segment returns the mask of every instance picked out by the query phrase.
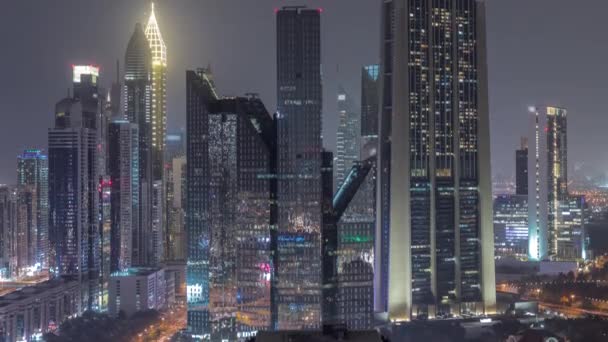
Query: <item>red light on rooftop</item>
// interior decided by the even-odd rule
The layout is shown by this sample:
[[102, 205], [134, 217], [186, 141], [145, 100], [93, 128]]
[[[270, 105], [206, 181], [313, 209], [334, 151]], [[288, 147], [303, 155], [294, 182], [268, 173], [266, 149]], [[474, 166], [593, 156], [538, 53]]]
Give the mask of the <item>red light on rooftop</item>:
[[317, 9], [319, 13], [323, 13], [323, 8], [319, 8]]
[[279, 8], [274, 8], [274, 12], [275, 14], [279, 12]]

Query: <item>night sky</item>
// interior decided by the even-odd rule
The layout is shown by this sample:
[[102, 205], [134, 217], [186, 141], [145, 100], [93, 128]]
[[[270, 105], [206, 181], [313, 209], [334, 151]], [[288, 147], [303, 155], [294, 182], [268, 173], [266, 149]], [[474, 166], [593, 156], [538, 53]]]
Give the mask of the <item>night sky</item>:
[[[608, 42], [606, 38], [605, 15], [608, 11], [608, 2], [596, 0], [488, 0], [488, 40], [493, 174], [509, 176], [513, 175], [514, 151], [521, 135], [527, 132], [527, 106], [535, 104], [549, 104], [566, 107], [569, 112], [569, 166], [584, 165], [589, 174], [604, 173], [608, 166], [608, 145], [605, 131], [608, 126]], [[168, 48], [168, 119], [170, 132], [185, 124], [185, 70], [211, 64], [220, 93], [226, 95], [241, 95], [247, 92], [258, 92], [270, 111], [274, 111], [276, 100], [275, 18], [273, 9], [281, 6], [304, 4], [314, 8], [323, 8], [322, 33], [324, 104], [324, 144], [332, 150], [335, 144], [336, 116], [336, 91], [340, 83], [359, 102], [361, 65], [379, 62], [379, 0], [158, 0], [156, 4], [159, 24]], [[71, 64], [95, 64], [101, 67], [102, 86], [108, 87], [115, 77], [115, 62], [118, 57], [122, 66], [128, 40], [137, 21], [146, 22], [150, 7], [148, 0], [23, 0], [15, 1], [3, 0], [0, 13], [0, 114], [0, 183], [14, 184], [16, 180], [16, 156], [24, 147], [47, 148], [47, 130], [52, 124], [55, 103], [66, 95], [71, 83]]]

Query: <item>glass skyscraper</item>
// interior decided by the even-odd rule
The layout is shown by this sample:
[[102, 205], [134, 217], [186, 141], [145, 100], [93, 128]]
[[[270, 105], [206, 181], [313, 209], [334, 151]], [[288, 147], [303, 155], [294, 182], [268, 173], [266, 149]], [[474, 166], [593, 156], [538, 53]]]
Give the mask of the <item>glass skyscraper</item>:
[[382, 31], [379, 160], [379, 186], [377, 252], [380, 256], [376, 262], [376, 311], [387, 312], [390, 320], [408, 320], [420, 315], [434, 317], [449, 314], [466, 314], [495, 313], [495, 292], [488, 106], [485, 42], [485, 9], [483, 1], [469, 0], [442, 1], [420, 0], [387, 0], [382, 3]]
[[528, 158], [529, 222], [529, 258], [533, 260], [542, 260], [554, 258], [558, 255], [558, 213], [560, 209], [560, 202], [568, 199], [567, 182], [567, 110], [560, 108], [547, 106], [529, 107], [531, 123], [530, 128], [530, 141]]
[[40, 268], [48, 268], [48, 216], [49, 212], [48, 195], [48, 160], [47, 156], [37, 149], [28, 149], [18, 156], [17, 177], [17, 182], [18, 186], [31, 186], [35, 188], [36, 196], [36, 236], [34, 237], [35, 253], [35, 262], [31, 266], [38, 264]]
[[494, 223], [495, 245], [495, 255], [502, 257], [513, 257], [523, 259], [527, 257], [528, 241], [528, 195], [498, 195], [494, 200]]
[[359, 113], [355, 112], [351, 99], [342, 86], [340, 86], [338, 92], [337, 98], [338, 114], [338, 127], [336, 139], [336, 150], [334, 168], [335, 179], [334, 188], [338, 188], [343, 182], [347, 174], [355, 162], [359, 160], [360, 150], [360, 137], [361, 129]]
[[275, 329], [314, 329], [320, 327], [321, 317], [321, 241], [322, 217], [321, 154], [322, 150], [321, 127], [322, 94], [321, 79], [321, 42], [320, 38], [321, 22], [320, 10], [300, 7], [284, 7], [276, 12], [277, 30], [278, 168], [278, 230], [277, 235], [274, 303], [276, 307], [276, 317], [273, 324]]

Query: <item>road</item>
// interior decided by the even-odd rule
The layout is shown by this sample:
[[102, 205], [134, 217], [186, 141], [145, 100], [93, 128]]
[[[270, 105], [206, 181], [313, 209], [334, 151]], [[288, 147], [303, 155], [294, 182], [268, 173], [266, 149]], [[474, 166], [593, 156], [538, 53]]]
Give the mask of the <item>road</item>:
[[161, 312], [161, 318], [156, 322], [149, 326], [131, 341], [136, 342], [170, 341], [171, 337], [177, 333], [177, 332], [186, 327], [186, 307], [182, 305], [174, 308], [174, 309]]
[[608, 318], [608, 312], [602, 311], [591, 310], [574, 307], [567, 306], [556, 304], [544, 302], [539, 302], [539, 306], [542, 310], [542, 308], [552, 310], [557, 312], [562, 313], [569, 318], [576, 318], [587, 315], [593, 315]]

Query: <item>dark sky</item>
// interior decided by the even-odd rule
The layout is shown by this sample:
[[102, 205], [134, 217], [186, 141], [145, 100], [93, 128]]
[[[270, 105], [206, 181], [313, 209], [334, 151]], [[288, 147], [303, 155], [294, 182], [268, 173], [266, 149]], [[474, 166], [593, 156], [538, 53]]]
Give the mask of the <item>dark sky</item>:
[[[543, 103], [564, 106], [569, 110], [569, 164], [585, 163], [591, 172], [604, 172], [608, 166], [608, 146], [605, 131], [608, 126], [608, 64], [608, 42], [605, 36], [604, 15], [608, 10], [608, 2], [596, 0], [488, 0], [488, 24], [493, 166], [494, 174], [513, 175], [513, 151], [526, 130], [528, 105]], [[324, 141], [331, 150], [335, 144], [336, 114], [336, 90], [341, 83], [352, 96], [359, 97], [360, 65], [377, 62], [379, 51], [379, 0], [159, 0], [156, 5], [159, 24], [168, 48], [168, 120], [170, 129], [181, 127], [185, 121], [185, 70], [211, 64], [220, 93], [227, 95], [240, 95], [250, 91], [259, 93], [271, 112], [275, 107], [275, 22], [273, 9], [285, 5], [303, 4], [324, 9], [322, 18], [324, 99]], [[102, 84], [108, 86], [115, 76], [114, 64], [117, 57], [123, 62], [126, 45], [137, 21], [146, 22], [149, 5], [148, 0], [23, 0], [17, 1], [1, 0], [0, 23], [0, 112], [0, 183], [15, 183], [16, 155], [25, 147], [47, 148], [47, 128], [51, 126], [55, 103], [68, 92], [72, 64], [89, 63], [101, 66]]]

